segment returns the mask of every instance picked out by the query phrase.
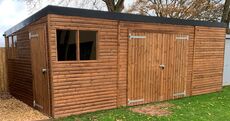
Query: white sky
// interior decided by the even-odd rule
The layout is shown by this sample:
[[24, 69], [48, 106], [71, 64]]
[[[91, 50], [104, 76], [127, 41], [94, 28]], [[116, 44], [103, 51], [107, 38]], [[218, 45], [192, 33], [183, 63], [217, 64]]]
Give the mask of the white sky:
[[[13, 26], [22, 21], [28, 17], [29, 17], [30, 12], [29, 12], [25, 3], [21, 2], [23, 0], [0, 0], [0, 47], [4, 47], [5, 43], [4, 42], [4, 37], [2, 36], [5, 31], [9, 29]], [[133, 0], [125, 0], [125, 5], [127, 6], [131, 4]], [[45, 2], [41, 7], [44, 7], [50, 3]], [[34, 12], [36, 12], [35, 10]]]
[[15, 0], [0, 0], [0, 47], [4, 46], [4, 37], [2, 36], [4, 32], [5, 31], [14, 25], [18, 23], [27, 17], [28, 13], [24, 4], [20, 2], [18, 2]]

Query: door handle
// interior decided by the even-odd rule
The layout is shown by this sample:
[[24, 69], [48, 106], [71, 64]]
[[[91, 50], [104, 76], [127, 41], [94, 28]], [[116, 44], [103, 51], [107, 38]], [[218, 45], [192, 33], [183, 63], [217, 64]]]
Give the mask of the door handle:
[[47, 71], [48, 70], [43, 68], [42, 71], [42, 73], [46, 73]]
[[164, 64], [160, 64], [160, 66], [158, 66], [162, 69], [165, 69], [165, 65]]

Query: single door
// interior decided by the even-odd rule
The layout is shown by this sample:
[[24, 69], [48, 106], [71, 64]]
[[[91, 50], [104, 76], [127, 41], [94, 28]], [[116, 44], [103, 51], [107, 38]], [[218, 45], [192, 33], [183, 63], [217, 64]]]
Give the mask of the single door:
[[44, 114], [50, 115], [50, 106], [49, 87], [48, 75], [47, 71], [48, 67], [47, 54], [46, 39], [45, 32], [46, 34], [46, 29], [45, 25], [43, 26], [41, 26], [33, 27], [29, 34], [31, 46], [31, 59], [32, 65], [33, 85], [33, 96], [34, 100], [33, 104], [34, 108], [35, 108], [41, 112], [46, 113]]
[[163, 37], [162, 34], [150, 33], [140, 32], [136, 32], [134, 33], [130, 33], [129, 41], [128, 56], [128, 105], [134, 105], [151, 102], [159, 100], [160, 94], [161, 69], [160, 71], [159, 66], [161, 62], [162, 50], [162, 46], [163, 42], [162, 41]]
[[171, 34], [162, 34], [163, 37], [162, 42], [163, 40], [163, 45], [162, 49], [163, 51], [161, 61], [160, 68], [162, 72], [161, 87], [161, 94], [160, 100], [167, 100], [182, 97], [186, 95], [186, 84], [187, 76], [188, 48], [189, 35]]
[[230, 39], [226, 39], [225, 46], [225, 55], [224, 59], [225, 57], [224, 64], [224, 78], [223, 76], [224, 80], [223, 85], [230, 85]]
[[128, 56], [128, 104], [133, 105], [152, 102], [166, 100], [180, 97], [185, 95], [186, 86], [185, 85], [187, 74], [188, 37], [187, 35], [168, 34], [145, 32], [135, 32], [130, 34]]

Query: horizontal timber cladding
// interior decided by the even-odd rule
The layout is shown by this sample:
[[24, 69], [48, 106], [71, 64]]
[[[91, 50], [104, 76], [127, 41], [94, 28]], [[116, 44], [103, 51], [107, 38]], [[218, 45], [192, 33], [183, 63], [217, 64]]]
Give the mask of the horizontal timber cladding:
[[[67, 115], [84, 113], [85, 112], [89, 112], [106, 109], [109, 109], [117, 107], [117, 93], [118, 65], [117, 67], [118, 59], [118, 43], [117, 39], [118, 25], [117, 21], [109, 20], [104, 20], [88, 18], [75, 17], [55, 15], [48, 15], [49, 37], [50, 58], [52, 71], [53, 83], [53, 107], [54, 117], [66, 116]], [[56, 29], [87, 30], [98, 30], [97, 51], [98, 60], [74, 61], [57, 61]]]
[[201, 27], [196, 27], [195, 34], [196, 35], [194, 49], [194, 55], [193, 74], [192, 91], [192, 95], [197, 95], [202, 94], [219, 91], [221, 90], [222, 84], [223, 69], [224, 61], [225, 33], [225, 29], [221, 28]]
[[14, 58], [13, 59], [7, 58], [8, 72], [9, 90], [12, 95], [16, 98], [22, 101], [31, 106], [33, 105], [33, 90], [32, 81], [31, 58], [30, 51], [29, 30], [30, 27], [33, 27], [33, 25], [41, 24], [42, 23], [46, 23], [47, 20], [46, 17], [44, 17], [39, 20], [28, 26], [20, 30], [13, 34], [17, 36], [17, 56]]
[[[222, 85], [225, 29], [220, 27], [224, 27], [224, 24], [204, 22], [169, 19], [161, 19], [156, 18], [153, 22], [149, 17], [143, 22], [140, 15], [137, 22], [137, 16], [133, 15], [110, 13], [97, 12], [66, 8], [55, 7], [49, 6], [6, 32], [6, 36], [17, 35], [17, 44], [16, 53], [13, 58], [7, 57], [9, 86], [10, 93], [27, 104], [32, 106], [35, 95], [33, 87], [33, 80], [31, 56], [33, 52], [29, 38], [29, 32], [34, 33], [34, 39], [41, 37], [48, 40], [47, 47], [48, 51], [46, 63], [49, 68], [41, 68], [44, 75], [46, 71], [51, 82], [47, 81], [50, 89], [51, 105], [51, 112], [53, 117], [59, 117], [114, 108], [121, 106], [134, 105], [171, 99], [219, 91]], [[56, 34], [58, 29], [73, 30], [88, 30], [97, 34], [96, 53], [96, 60], [88, 60], [78, 61], [82, 57], [77, 53], [78, 60], [70, 61], [58, 61], [57, 51], [62, 45], [58, 48]], [[44, 34], [42, 28], [36, 29], [37, 25], [44, 25], [41, 27], [47, 27], [47, 33]], [[76, 53], [82, 50], [77, 43]], [[7, 48], [6, 53], [15, 51]], [[212, 26], [214, 27], [202, 27], [196, 25]], [[78, 43], [80, 43], [80, 35], [78, 35]], [[77, 31], [78, 34], [86, 31]], [[8, 40], [6, 37], [6, 47]], [[154, 65], [155, 68], [148, 67]], [[133, 69], [137, 75], [133, 74]], [[143, 102], [142, 97], [146, 98]], [[40, 66], [36, 69], [40, 70]], [[39, 47], [34, 44], [34, 47]], [[64, 32], [60, 30], [57, 32]], [[86, 44], [82, 42], [82, 45]], [[43, 95], [44, 98], [48, 98]], [[71, 11], [76, 10], [77, 12]]]
[[32, 106], [33, 97], [32, 82], [31, 64], [31, 61], [27, 59], [10, 59], [12, 60], [8, 60], [8, 71], [9, 89], [10, 93], [16, 98], [22, 101], [31, 106]]

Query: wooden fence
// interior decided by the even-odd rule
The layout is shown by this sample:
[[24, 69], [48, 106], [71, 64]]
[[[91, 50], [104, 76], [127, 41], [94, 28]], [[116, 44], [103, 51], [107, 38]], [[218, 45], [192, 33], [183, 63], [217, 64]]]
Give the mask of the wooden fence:
[[5, 53], [5, 48], [0, 48], [0, 92], [4, 92], [8, 90], [7, 78], [6, 69], [6, 60], [5, 56], [6, 58]]

